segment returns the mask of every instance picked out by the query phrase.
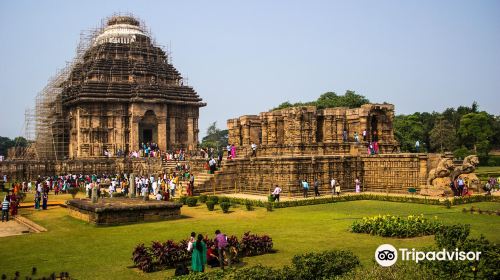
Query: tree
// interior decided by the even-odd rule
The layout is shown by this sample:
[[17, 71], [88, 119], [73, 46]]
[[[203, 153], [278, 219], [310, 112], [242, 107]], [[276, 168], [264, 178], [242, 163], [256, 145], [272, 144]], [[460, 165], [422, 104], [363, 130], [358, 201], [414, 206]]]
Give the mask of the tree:
[[489, 151], [490, 147], [489, 142], [494, 135], [491, 119], [494, 118], [483, 111], [478, 113], [470, 113], [466, 114], [461, 118], [460, 123], [460, 127], [458, 133], [464, 145], [470, 149], [472, 148], [473, 151], [482, 155], [487, 155]]
[[[394, 131], [395, 137], [401, 145], [401, 151], [408, 152], [416, 152], [415, 143], [418, 139], [421, 143], [424, 138], [424, 128], [422, 123], [419, 117], [419, 112], [411, 115], [399, 115], [395, 117], [394, 122]], [[425, 144], [420, 146], [421, 152], [426, 150]]]
[[430, 144], [431, 148], [440, 152], [449, 151], [454, 151], [456, 144], [456, 131], [452, 124], [441, 116], [436, 122], [435, 126], [430, 132]]
[[321, 95], [316, 101], [292, 103], [288, 102], [281, 103], [280, 105], [272, 110], [277, 110], [291, 107], [308, 106], [315, 106], [321, 109], [327, 108], [342, 107], [356, 108], [361, 106], [361, 105], [369, 103], [369, 100], [365, 96], [361, 95], [355, 93], [355, 91], [347, 90], [345, 95], [338, 95], [334, 92], [327, 92]]
[[202, 140], [201, 146], [204, 147], [213, 147], [211, 148], [223, 147], [227, 146], [228, 142], [228, 130], [222, 130], [218, 128], [217, 129], [216, 122], [214, 122], [208, 127], [207, 132], [207, 134]]

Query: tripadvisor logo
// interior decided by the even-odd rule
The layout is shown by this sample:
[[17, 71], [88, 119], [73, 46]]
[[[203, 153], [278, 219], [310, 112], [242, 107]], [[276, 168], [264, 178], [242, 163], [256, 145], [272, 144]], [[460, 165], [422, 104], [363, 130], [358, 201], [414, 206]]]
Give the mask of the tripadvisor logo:
[[471, 251], [467, 252], [456, 249], [451, 251], [444, 249], [437, 251], [430, 251], [426, 252], [422, 251], [418, 251], [413, 248], [411, 250], [406, 248], [399, 248], [399, 250], [390, 244], [382, 244], [375, 251], [375, 259], [379, 265], [386, 267], [394, 265], [398, 258], [398, 251], [402, 261], [414, 261], [416, 264], [420, 261], [468, 261], [478, 261], [482, 252], [473, 252]]
[[386, 267], [391, 266], [396, 263], [398, 257], [398, 253], [395, 247], [389, 244], [383, 244], [378, 247], [375, 252], [375, 259], [379, 265]]

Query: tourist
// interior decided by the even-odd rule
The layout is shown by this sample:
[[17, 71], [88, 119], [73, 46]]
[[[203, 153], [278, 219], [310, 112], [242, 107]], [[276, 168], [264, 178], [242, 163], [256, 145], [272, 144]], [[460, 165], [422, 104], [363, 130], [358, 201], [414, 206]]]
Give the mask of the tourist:
[[354, 139], [356, 143], [359, 143], [359, 137], [358, 132], [354, 132]]
[[162, 199], [162, 194], [159, 192], [155, 195], [156, 199], [156, 200], [161, 201]]
[[231, 264], [231, 261], [229, 253], [229, 247], [227, 241], [227, 237], [226, 235], [221, 233], [221, 231], [217, 229], [215, 232], [215, 238], [214, 242], [217, 247], [220, 266], [223, 270], [224, 268], [224, 255], [227, 257], [228, 261], [228, 265], [230, 268]]
[[195, 243], [196, 234], [195, 232], [191, 232], [191, 235], [190, 235], [187, 247], [187, 251], [191, 252], [193, 248], [193, 244]]
[[361, 183], [358, 177], [357, 179], [356, 177], [355, 182], [355, 189], [356, 193], [360, 193], [361, 191]]
[[231, 159], [237, 158], [236, 157], [236, 146], [233, 144], [231, 144]]
[[463, 196], [464, 187], [464, 183], [463, 179], [459, 177], [457, 180], [458, 196]]
[[227, 159], [230, 159], [231, 157], [231, 145], [228, 144], [226, 147], [227, 153]]
[[19, 203], [20, 201], [20, 196], [15, 194], [17, 193], [15, 191], [10, 197], [10, 203], [11, 213], [11, 217], [13, 218], [17, 215]]
[[35, 201], [35, 205], [34, 206], [36, 210], [40, 210], [40, 208], [41, 194], [38, 190], [37, 192], [36, 190], [34, 198]]
[[214, 173], [216, 169], [216, 162], [214, 158], [210, 158], [209, 162], [208, 160], [209, 168], [209, 172], [210, 174], [214, 174]]
[[330, 182], [332, 194], [333, 196], [336, 192], [336, 185], [337, 183], [335, 178], [332, 178]]
[[315, 178], [314, 183], [314, 193], [315, 197], [318, 196], [320, 196], [319, 189], [320, 182], [319, 181], [317, 178]]
[[487, 191], [486, 192], [486, 195], [491, 195], [492, 186], [491, 185], [488, 180], [483, 188], [483, 190]]
[[192, 271], [197, 272], [204, 272], [204, 266], [207, 262], [206, 255], [207, 257], [207, 250], [205, 242], [203, 240], [203, 236], [200, 234], [198, 234], [197, 239], [193, 246], [192, 255]]
[[126, 196], [128, 196], [129, 191], [129, 187], [128, 180], [126, 179], [124, 179], [121, 184], [122, 188], [122, 193]]
[[171, 180], [170, 181], [170, 191], [172, 199], [174, 197], [175, 197], [176, 184], [175, 183], [173, 179]]
[[111, 198], [113, 197], [113, 193], [116, 191], [116, 187], [115, 186], [116, 182], [114, 179], [111, 183], [110, 187], [109, 185], [109, 189], [108, 191]]
[[344, 128], [342, 135], [344, 143], [345, 142], [349, 141], [348, 140], [347, 132]]
[[194, 195], [194, 185], [195, 177], [193, 173], [190, 173], [189, 181], [190, 185], [190, 189], [191, 195]]
[[220, 262], [216, 254], [216, 248], [214, 244], [213, 243], [207, 251], [207, 266], [208, 264], [211, 268], [218, 267], [219, 267], [220, 263]]
[[47, 210], [48, 196], [48, 192], [44, 192], [42, 196], [42, 208], [43, 210]]
[[257, 146], [256, 144], [252, 142], [251, 144], [251, 148], [252, 152], [251, 157], [256, 157], [256, 152]]
[[450, 189], [452, 190], [453, 194], [454, 197], [458, 196], [458, 192], [456, 186], [455, 187], [455, 183], [452, 179], [449, 184]]
[[417, 153], [419, 153], [420, 145], [420, 143], [418, 139], [415, 143], [415, 148]]
[[363, 140], [364, 141], [366, 141], [366, 138], [367, 132], [365, 128], [362, 132]]
[[303, 191], [303, 197], [305, 198], [309, 197], [308, 196], [309, 185], [308, 182], [304, 179], [301, 183]]
[[374, 153], [377, 154], [379, 153], [379, 146], [377, 141], [373, 143], [373, 145]]
[[279, 203], [280, 198], [280, 194], [282, 191], [282, 189], [277, 185], [275, 185], [275, 188], [272, 194], [272, 195], [274, 199], [274, 201], [278, 201]]
[[10, 203], [6, 196], [3, 201], [2, 204], [2, 221], [3, 223], [5, 218], [7, 223], [9, 220], [9, 211]]

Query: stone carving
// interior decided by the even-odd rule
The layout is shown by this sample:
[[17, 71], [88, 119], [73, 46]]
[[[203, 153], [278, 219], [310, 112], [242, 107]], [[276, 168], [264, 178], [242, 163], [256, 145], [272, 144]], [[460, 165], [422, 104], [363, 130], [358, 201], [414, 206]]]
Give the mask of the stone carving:
[[444, 158], [439, 161], [439, 162], [436, 168], [430, 170], [428, 177], [428, 185], [433, 185], [433, 183], [434, 179], [439, 178], [444, 178], [449, 176], [454, 169], [454, 165], [452, 160], [448, 158]]
[[476, 168], [479, 163], [479, 158], [475, 155], [472, 155], [465, 157], [461, 166], [455, 168], [451, 175], [451, 179], [454, 180], [462, 174], [468, 174], [474, 172]]

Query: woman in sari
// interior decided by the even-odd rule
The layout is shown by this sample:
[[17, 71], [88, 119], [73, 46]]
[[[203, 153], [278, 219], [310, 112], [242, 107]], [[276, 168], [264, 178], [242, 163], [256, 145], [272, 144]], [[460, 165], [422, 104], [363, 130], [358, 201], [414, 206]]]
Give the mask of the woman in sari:
[[10, 198], [11, 217], [13, 218], [17, 215], [19, 202], [19, 195], [16, 195], [15, 193], [11, 195]]
[[200, 233], [199, 235], [198, 233], [197, 240], [193, 245], [192, 256], [192, 271], [195, 272], [204, 272], [204, 266], [207, 262], [206, 255], [207, 257], [207, 248], [205, 242], [203, 241], [203, 237]]
[[232, 144], [231, 147], [231, 159], [237, 158], [236, 157], [236, 148], [234, 144]]
[[40, 204], [41, 196], [40, 192], [36, 191], [35, 196], [35, 209], [39, 210], [40, 208]]

